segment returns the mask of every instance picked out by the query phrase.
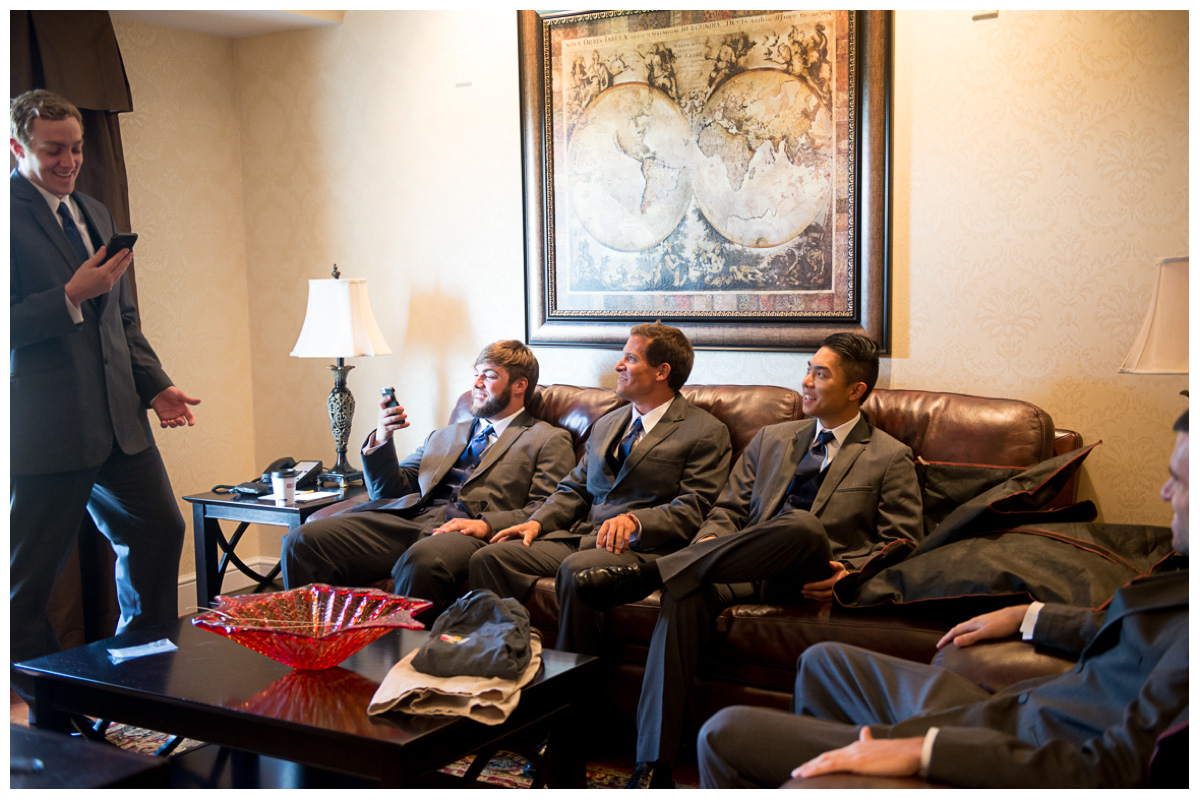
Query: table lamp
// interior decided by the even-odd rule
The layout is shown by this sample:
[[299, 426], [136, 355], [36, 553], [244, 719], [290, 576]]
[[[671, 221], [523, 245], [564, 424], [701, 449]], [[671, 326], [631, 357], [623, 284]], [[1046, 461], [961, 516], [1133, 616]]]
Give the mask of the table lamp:
[[1189, 305], [1188, 256], [1171, 258], [1160, 258], [1157, 263], [1158, 273], [1147, 313], [1140, 332], [1119, 371], [1123, 373], [1154, 374], [1187, 374], [1189, 370]]
[[332, 271], [332, 279], [313, 279], [309, 281], [308, 304], [302, 329], [290, 356], [305, 358], [336, 358], [336, 364], [328, 367], [334, 372], [334, 385], [328, 397], [327, 406], [331, 427], [337, 450], [337, 459], [332, 469], [320, 475], [321, 480], [335, 482], [342, 486], [362, 480], [362, 472], [353, 468], [347, 460], [347, 445], [355, 407], [353, 396], [346, 385], [346, 375], [353, 366], [344, 365], [344, 358], [383, 355], [392, 353], [376, 323], [368, 295], [365, 279], [341, 279], [336, 263]]

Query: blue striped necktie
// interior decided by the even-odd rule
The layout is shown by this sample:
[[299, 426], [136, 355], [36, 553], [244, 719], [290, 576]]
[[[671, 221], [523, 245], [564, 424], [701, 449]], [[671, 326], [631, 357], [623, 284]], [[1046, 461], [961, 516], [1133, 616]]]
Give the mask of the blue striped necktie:
[[478, 466], [482, 455], [488, 445], [490, 436], [494, 433], [494, 429], [490, 424], [486, 424], [483, 428], [470, 442], [467, 450], [468, 464], [471, 468]]
[[618, 449], [618, 463], [623, 464], [628, 457], [637, 439], [643, 428], [640, 417], [634, 423], [629, 432], [620, 443]]

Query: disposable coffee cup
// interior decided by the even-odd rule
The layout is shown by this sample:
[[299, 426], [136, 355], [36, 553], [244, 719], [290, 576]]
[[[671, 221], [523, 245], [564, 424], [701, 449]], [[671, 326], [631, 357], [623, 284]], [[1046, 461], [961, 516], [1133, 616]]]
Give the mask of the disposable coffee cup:
[[276, 505], [295, 504], [297, 473], [291, 469], [271, 472], [272, 487]]

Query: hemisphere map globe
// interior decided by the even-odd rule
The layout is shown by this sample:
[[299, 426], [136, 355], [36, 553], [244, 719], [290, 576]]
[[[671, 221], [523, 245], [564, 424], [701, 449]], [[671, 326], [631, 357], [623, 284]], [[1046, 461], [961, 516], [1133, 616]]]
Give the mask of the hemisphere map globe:
[[827, 109], [821, 104], [806, 83], [785, 72], [772, 69], [756, 69], [740, 73], [718, 87], [705, 106], [696, 124], [693, 181], [697, 204], [711, 225], [729, 240], [747, 247], [770, 247], [786, 243], [802, 233], [828, 204], [833, 184], [832, 166], [833, 124]]
[[643, 83], [624, 83], [604, 91], [579, 117], [572, 132], [567, 152], [567, 180], [573, 210], [588, 233], [605, 246], [624, 252], [643, 251], [661, 242], [679, 225], [692, 199], [691, 164], [693, 157], [689, 125], [681, 110], [666, 94]]

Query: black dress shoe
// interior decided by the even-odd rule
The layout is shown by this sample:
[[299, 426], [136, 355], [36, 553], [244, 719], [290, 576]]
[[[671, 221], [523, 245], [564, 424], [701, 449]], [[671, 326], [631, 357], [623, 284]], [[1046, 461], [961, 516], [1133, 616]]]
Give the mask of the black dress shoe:
[[583, 602], [594, 609], [604, 611], [617, 606], [642, 600], [661, 586], [661, 580], [656, 580], [653, 575], [648, 575], [637, 565], [617, 565], [615, 566], [595, 567], [582, 570], [576, 574], [574, 579], [575, 591]]
[[635, 770], [627, 782], [624, 788], [629, 789], [674, 789], [675, 786], [670, 768], [658, 762], [638, 762]]

